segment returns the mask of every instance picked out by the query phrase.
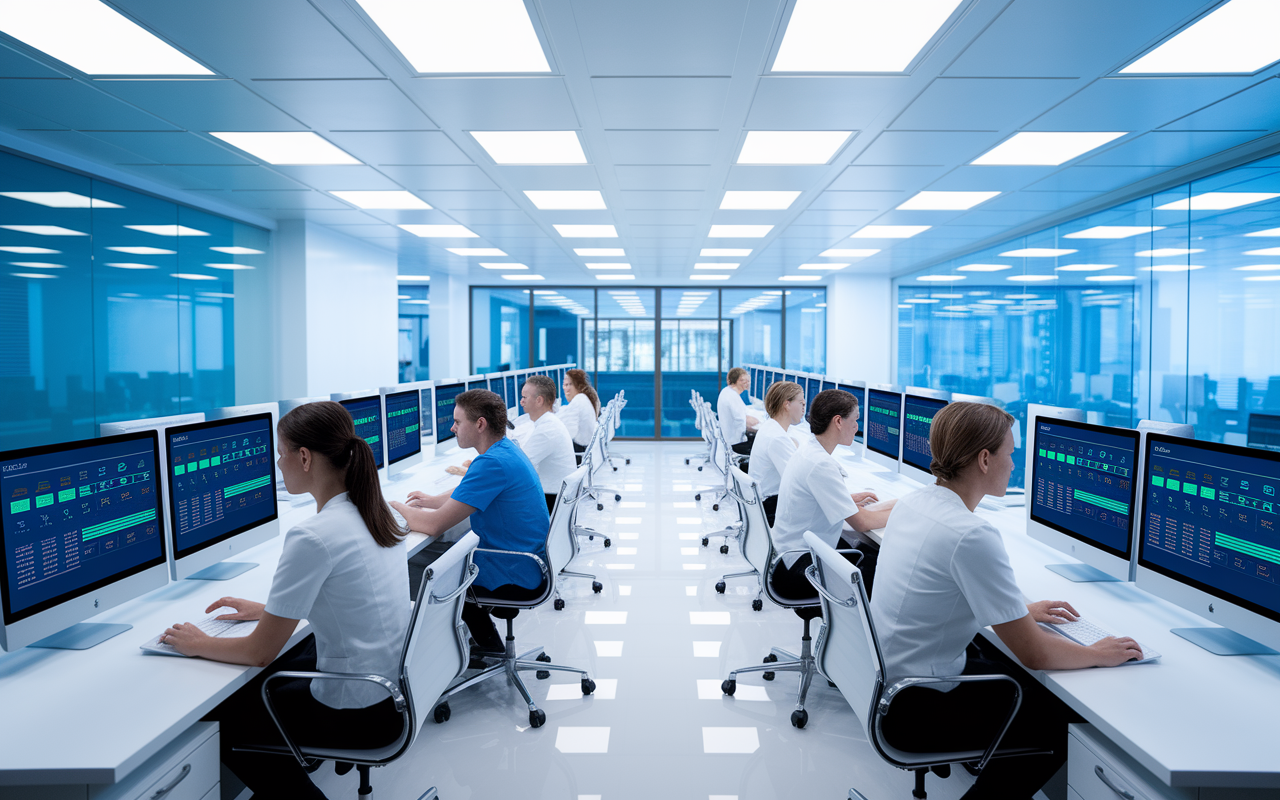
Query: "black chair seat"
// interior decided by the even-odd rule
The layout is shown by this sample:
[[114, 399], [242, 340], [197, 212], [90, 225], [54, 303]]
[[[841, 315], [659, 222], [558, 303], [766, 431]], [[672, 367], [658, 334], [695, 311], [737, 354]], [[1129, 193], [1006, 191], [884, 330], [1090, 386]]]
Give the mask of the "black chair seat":
[[[797, 616], [803, 620], [811, 620], [822, 616], [822, 609], [820, 605], [808, 606], [797, 607], [792, 609]], [[815, 602], [819, 599], [815, 596]]]

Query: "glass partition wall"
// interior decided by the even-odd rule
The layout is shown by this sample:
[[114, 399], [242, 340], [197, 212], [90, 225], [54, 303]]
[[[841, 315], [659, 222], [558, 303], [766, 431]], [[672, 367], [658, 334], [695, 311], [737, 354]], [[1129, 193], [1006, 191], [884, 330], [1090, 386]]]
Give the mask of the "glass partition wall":
[[570, 362], [579, 364], [587, 372], [603, 401], [625, 389], [628, 405], [618, 435], [637, 438], [697, 438], [690, 398], [692, 389], [714, 404], [730, 368], [746, 363], [801, 369], [822, 373], [825, 369], [825, 290], [787, 291], [767, 288], [724, 289], [639, 287], [623, 289], [570, 287], [527, 289], [472, 287], [472, 372], [486, 372]]

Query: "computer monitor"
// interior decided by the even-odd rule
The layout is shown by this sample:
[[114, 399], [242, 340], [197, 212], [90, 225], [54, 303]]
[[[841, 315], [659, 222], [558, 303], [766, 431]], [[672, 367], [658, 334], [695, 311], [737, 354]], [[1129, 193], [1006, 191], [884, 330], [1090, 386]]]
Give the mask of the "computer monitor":
[[951, 393], [915, 387], [907, 387], [904, 394], [902, 424], [902, 459], [900, 472], [922, 483], [931, 484], [936, 481], [930, 470], [932, 455], [929, 438], [934, 415], [951, 401]]
[[296, 398], [279, 401], [278, 406], [278, 418], [282, 418], [295, 408], [308, 403], [322, 401], [327, 401], [331, 399], [329, 396], [316, 396], [314, 397], [308, 397]]
[[331, 396], [332, 400], [337, 402], [345, 408], [351, 416], [358, 436], [364, 439], [371, 446], [377, 470], [383, 470], [385, 463], [385, 446], [383, 434], [383, 411], [380, 394], [370, 391], [347, 393], [336, 393]]
[[276, 477], [275, 424], [270, 412], [170, 427], [165, 429], [165, 462], [169, 485], [166, 505], [171, 541], [171, 574], [174, 580], [227, 580], [259, 565], [249, 562], [233, 562], [225, 560], [279, 535]]
[[[158, 454], [163, 458], [163, 435], [167, 427], [205, 422], [206, 417], [204, 412], [191, 413], [161, 417], [101, 423], [99, 427], [100, 436], [105, 437], [151, 430], [156, 431], [159, 447]], [[168, 499], [168, 479], [166, 470], [161, 470], [159, 478], [160, 482], [161, 503], [167, 507]]]
[[901, 440], [902, 393], [900, 387], [882, 384], [869, 387], [867, 391], [867, 427], [865, 437], [866, 449], [865, 458], [894, 472], [899, 471]]
[[2, 610], [0, 648], [11, 652], [27, 645], [67, 649], [85, 649], [130, 629], [131, 625], [90, 623], [83, 621], [166, 584], [169, 580], [159, 478], [161, 467], [158, 436], [154, 428], [122, 435], [0, 452], [0, 534], [5, 556], [0, 561], [0, 603]]
[[1280, 549], [1276, 547], [1277, 493], [1280, 488], [1280, 452], [1193, 440], [1152, 433], [1147, 438], [1142, 482], [1144, 503], [1136, 575], [1138, 587], [1224, 627], [1175, 628], [1172, 632], [1218, 655], [1273, 654], [1280, 648], [1280, 583], [1275, 582]]
[[276, 402], [252, 404], [218, 408], [205, 412], [205, 420], [216, 420], [255, 415], [265, 413], [270, 415], [272, 419], [272, 429], [275, 430], [280, 417], [280, 404]]
[[422, 418], [421, 389], [417, 383], [379, 389], [385, 414], [384, 430], [388, 478], [399, 475], [423, 460], [421, 426]]
[[857, 399], [859, 410], [859, 424], [858, 431], [854, 438], [856, 442], [864, 442], [867, 409], [865, 383], [856, 381], [836, 381], [834, 388], [850, 393]]
[[1028, 483], [1028, 535], [1084, 563], [1045, 565], [1049, 569], [1073, 581], [1129, 581], [1134, 524], [1140, 514], [1135, 506], [1141, 436], [1136, 430], [1091, 424], [1039, 415], [1030, 430], [1029, 445], [1032, 452]]
[[1262, 449], [1280, 452], [1280, 416], [1254, 413], [1250, 415], [1248, 421], [1247, 446], [1251, 448]]
[[503, 373], [490, 373], [485, 375], [485, 379], [487, 388], [505, 399], [504, 392], [505, 388], [503, 385]]
[[502, 380], [503, 390], [502, 395], [506, 404], [508, 409], [518, 407], [519, 399], [519, 390], [517, 382], [517, 377], [515, 373], [505, 373]]
[[481, 389], [488, 389], [488, 383], [484, 374], [475, 374], [465, 378], [466, 390]]
[[434, 381], [427, 380], [411, 384], [419, 387], [420, 399], [420, 431], [422, 440], [434, 440], [435, 432], [433, 413], [435, 406]]
[[804, 378], [804, 383], [800, 385], [804, 387], [806, 407], [805, 412], [806, 419], [816, 397], [822, 390], [822, 383], [821, 379], [812, 377]]
[[434, 390], [435, 396], [435, 430], [437, 446], [455, 438], [456, 434], [451, 430], [454, 423], [454, 412], [456, 397], [466, 391], [465, 385], [461, 382], [454, 381], [437, 383]]

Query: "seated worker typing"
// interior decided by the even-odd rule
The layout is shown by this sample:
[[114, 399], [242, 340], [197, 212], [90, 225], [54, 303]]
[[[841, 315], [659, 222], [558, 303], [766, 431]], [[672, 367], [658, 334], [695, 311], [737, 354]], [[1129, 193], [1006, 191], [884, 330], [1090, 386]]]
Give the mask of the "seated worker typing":
[[[1052, 754], [995, 759], [989, 763], [964, 798], [1031, 798], [1067, 760], [1067, 724], [1075, 719], [1066, 706], [977, 633], [988, 625], [1028, 669], [1067, 669], [1117, 665], [1142, 655], [1133, 639], [1109, 637], [1085, 648], [1036, 624], [1074, 621], [1077, 612], [1065, 601], [1024, 602], [1000, 534], [993, 525], [973, 512], [984, 495], [1004, 496], [1014, 464], [1013, 416], [994, 406], [956, 402], [937, 412], [931, 427], [932, 472], [938, 481], [901, 499], [889, 521], [879, 559], [878, 588], [869, 606], [882, 646], [887, 678], [1007, 673], [1022, 685], [1022, 705], [1000, 746], [1052, 749]], [[1011, 688], [1001, 681], [907, 687], [896, 697], [882, 729], [892, 745], [911, 751], [947, 751], [985, 748], [1002, 724], [1011, 702]]]
[[549, 513], [553, 507], [564, 479], [576, 469], [573, 440], [561, 419], [551, 410], [557, 396], [554, 381], [547, 376], [530, 376], [521, 389], [521, 406], [528, 415], [531, 423], [516, 428], [511, 435], [533, 465], [541, 483]]
[[771, 526], [775, 523], [777, 500], [782, 474], [800, 444], [789, 433], [790, 427], [802, 421], [805, 414], [805, 400], [803, 391], [799, 384], [788, 381], [779, 381], [772, 384], [766, 392], [765, 406], [769, 419], [759, 426], [752, 452], [748, 473], [758, 481], [767, 519]]
[[[255, 797], [325, 798], [293, 757], [233, 751], [239, 744], [284, 744], [260, 696], [261, 681], [271, 672], [289, 670], [376, 674], [398, 683], [400, 655], [411, 615], [404, 551], [398, 545], [402, 535], [381, 495], [372, 450], [355, 432], [350, 414], [337, 403], [325, 401], [306, 404], [289, 412], [278, 424], [279, 466], [289, 493], [313, 495], [318, 513], [287, 532], [267, 603], [224, 597], [210, 605], [206, 613], [227, 605], [236, 611], [220, 619], [260, 620], [255, 630], [244, 638], [210, 638], [193, 624], [175, 624], [160, 638], [185, 655], [270, 669], [222, 703], [210, 716], [219, 721], [222, 761], [252, 790]], [[273, 686], [272, 697], [305, 746], [376, 748], [397, 740], [403, 720], [386, 691], [368, 682], [300, 679]], [[287, 656], [273, 663], [302, 618], [309, 621], [313, 634]]]
[[[845, 521], [856, 531], [863, 532], [884, 527], [896, 500], [863, 507], [861, 503], [876, 502], [873, 493], [850, 493], [846, 487], [842, 469], [832, 454], [837, 445], [851, 445], [858, 428], [858, 402], [851, 393], [833, 389], [820, 392], [814, 400], [809, 413], [811, 430], [815, 438], [799, 447], [787, 464], [780, 483], [776, 522], [771, 531], [775, 551], [807, 550], [803, 538], [805, 531], [811, 531], [838, 549], [855, 549], [840, 536]], [[814, 591], [803, 572], [813, 561], [808, 551], [782, 556], [782, 564], [775, 569], [772, 580], [775, 591], [782, 597], [797, 599], [814, 596]], [[869, 596], [872, 590], [876, 554], [872, 546], [858, 546], [863, 555], [860, 564]]]
[[748, 432], [754, 433], [760, 421], [747, 413], [747, 407], [739, 394], [748, 388], [750, 379], [747, 371], [740, 367], [734, 367], [728, 372], [727, 383], [718, 396], [717, 407], [717, 416], [726, 442], [734, 451], [744, 455], [750, 455], [751, 449]]
[[601, 410], [598, 395], [589, 382], [584, 371], [580, 369], [571, 369], [566, 371], [563, 383], [564, 394], [568, 402], [562, 405], [557, 413], [572, 437], [575, 453], [583, 453], [593, 437]]
[[[411, 530], [436, 537], [470, 516], [472, 530], [480, 537], [480, 548], [531, 553], [546, 561], [545, 545], [550, 523], [540, 480], [530, 460], [518, 446], [506, 436], [508, 411], [500, 395], [478, 388], [459, 394], [455, 401], [454, 426], [460, 448], [474, 447], [478, 452], [459, 486], [438, 496], [412, 492], [407, 504], [392, 502], [392, 506], [402, 514]], [[504, 642], [488, 613], [482, 606], [485, 595], [514, 599], [530, 599], [538, 595], [543, 576], [534, 560], [522, 557], [476, 553], [475, 562], [481, 569], [461, 613], [480, 651], [503, 653]]]

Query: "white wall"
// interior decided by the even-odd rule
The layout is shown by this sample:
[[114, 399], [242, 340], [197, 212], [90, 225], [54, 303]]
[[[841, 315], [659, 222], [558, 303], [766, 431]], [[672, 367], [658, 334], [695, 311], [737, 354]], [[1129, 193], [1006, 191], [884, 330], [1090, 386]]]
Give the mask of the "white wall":
[[889, 383], [892, 375], [893, 330], [892, 279], [887, 275], [866, 275], [846, 274], [834, 276], [827, 290], [827, 373], [833, 376], [870, 383]]
[[445, 378], [464, 377], [470, 374], [470, 291], [465, 276], [431, 271], [430, 360], [431, 379], [437, 380]]

